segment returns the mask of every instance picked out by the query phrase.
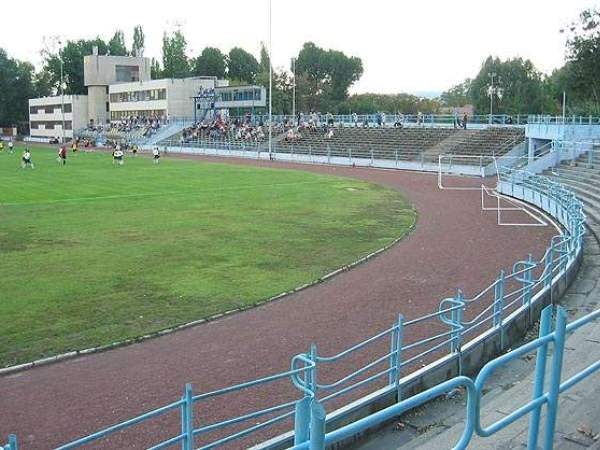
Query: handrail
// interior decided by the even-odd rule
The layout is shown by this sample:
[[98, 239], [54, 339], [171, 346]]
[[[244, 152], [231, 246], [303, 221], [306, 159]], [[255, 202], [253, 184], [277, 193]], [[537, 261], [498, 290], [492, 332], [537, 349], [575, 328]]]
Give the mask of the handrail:
[[[322, 450], [329, 446], [356, 435], [366, 430], [380, 425], [451, 390], [461, 387], [465, 387], [467, 398], [465, 422], [460, 440], [452, 449], [459, 450], [467, 448], [474, 433], [481, 437], [489, 437], [526, 415], [531, 415], [529, 430], [528, 448], [536, 449], [540, 426], [542, 406], [547, 405], [548, 411], [543, 435], [545, 449], [551, 449], [555, 430], [559, 396], [586, 378], [600, 370], [600, 358], [561, 383], [561, 379], [566, 335], [571, 334], [582, 327], [600, 319], [600, 310], [595, 311], [568, 324], [566, 310], [557, 306], [555, 331], [551, 332], [551, 320], [553, 309], [551, 304], [542, 311], [539, 337], [487, 363], [474, 380], [464, 376], [458, 376], [375, 413], [325, 434], [325, 416], [316, 414], [316, 421], [321, 422], [311, 426], [317, 433], [312, 433], [309, 440], [294, 446], [291, 450]], [[495, 370], [533, 351], [537, 351], [534, 391], [533, 399], [506, 415], [501, 419], [485, 427], [481, 423], [481, 406], [487, 380]], [[544, 393], [544, 375], [546, 370], [549, 348], [549, 344], [553, 344], [553, 350], [549, 386]], [[315, 398], [312, 405], [314, 411], [322, 407]]]

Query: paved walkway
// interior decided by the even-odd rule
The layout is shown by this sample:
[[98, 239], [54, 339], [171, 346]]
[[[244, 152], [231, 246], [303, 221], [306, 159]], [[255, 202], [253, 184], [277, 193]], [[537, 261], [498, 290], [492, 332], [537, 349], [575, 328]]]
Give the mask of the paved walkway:
[[[365, 442], [355, 446], [354, 450], [397, 449], [438, 450], [449, 449], [459, 440], [463, 430], [465, 399], [462, 394], [449, 398], [443, 398], [400, 418], [398, 422], [373, 435]], [[560, 396], [559, 411], [554, 447], [561, 450], [600, 449], [600, 374], [596, 373]], [[497, 372], [487, 383], [489, 391], [483, 396], [482, 411], [482, 423], [485, 427], [501, 419], [531, 399], [533, 389], [535, 357], [526, 357], [512, 362]], [[587, 236], [584, 262], [577, 279], [560, 302], [569, 312], [569, 321], [600, 308], [600, 248], [592, 236]], [[562, 380], [566, 379], [600, 358], [600, 321], [595, 321], [569, 337], [566, 344]], [[528, 434], [528, 415], [488, 438], [473, 437], [469, 448], [478, 450], [515, 449], [526, 449]], [[528, 337], [534, 339], [537, 335], [537, 330], [533, 330]], [[543, 426], [538, 444], [541, 448]]]
[[[481, 211], [478, 191], [439, 191], [435, 175], [407, 172], [284, 164], [243, 160], [211, 159], [220, 162], [298, 169], [362, 179], [399, 189], [414, 202], [419, 214], [416, 230], [393, 248], [367, 263], [317, 286], [261, 307], [142, 343], [99, 354], [90, 355], [0, 378], [0, 437], [15, 432], [24, 450], [47, 449], [173, 401], [179, 397], [186, 382], [193, 383], [195, 392], [204, 392], [288, 369], [291, 356], [308, 349], [310, 342], [317, 342], [323, 355], [337, 352], [391, 325], [401, 311], [409, 320], [437, 308], [440, 299], [453, 294], [459, 286], [469, 297], [491, 282], [502, 268], [507, 268], [530, 252], [539, 258], [555, 231], [551, 227], [497, 227], [495, 214]], [[198, 404], [196, 426], [276, 402], [297, 398], [297, 391], [286, 380], [262, 390], [253, 390], [214, 402]], [[102, 442], [97, 448], [145, 448], [179, 432], [179, 421], [175, 414], [163, 420], [122, 433]], [[361, 361], [352, 358], [338, 368], [346, 374]], [[429, 330], [423, 329], [406, 338], [417, 339]], [[241, 448], [244, 444], [236, 444], [230, 448]]]

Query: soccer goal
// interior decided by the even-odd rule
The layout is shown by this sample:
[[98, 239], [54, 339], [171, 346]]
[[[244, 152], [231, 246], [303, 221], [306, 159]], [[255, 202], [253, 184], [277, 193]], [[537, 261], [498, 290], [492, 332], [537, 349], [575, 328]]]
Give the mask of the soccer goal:
[[500, 182], [500, 171], [497, 158], [493, 156], [471, 155], [439, 155], [438, 172], [438, 187], [442, 190], [469, 191], [480, 191], [481, 205], [482, 211], [496, 212], [497, 224], [501, 226], [546, 226], [550, 224], [545, 214], [526, 203], [500, 193], [498, 189]]

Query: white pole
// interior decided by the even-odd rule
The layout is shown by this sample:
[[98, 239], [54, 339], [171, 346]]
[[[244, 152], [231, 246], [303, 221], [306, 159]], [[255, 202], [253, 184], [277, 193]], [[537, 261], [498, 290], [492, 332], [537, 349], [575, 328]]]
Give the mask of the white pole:
[[60, 73], [61, 95], [61, 105], [62, 127], [62, 142], [64, 145], [65, 141], [65, 127], [64, 106], [64, 92], [63, 71], [63, 64], [62, 55], [60, 58]]
[[269, 44], [269, 65], [270, 63], [269, 72], [269, 137], [268, 141], [269, 159], [272, 159], [272, 0], [269, 0], [269, 30], [268, 34]]
[[566, 117], [566, 91], [563, 91], [562, 117], [563, 124], [565, 123]]
[[292, 58], [293, 81], [293, 88], [292, 109], [292, 114], [293, 120], [295, 120], [296, 112], [296, 58]]
[[493, 105], [493, 101], [494, 79], [494, 73], [492, 73], [490, 74], [491, 80], [490, 99], [490, 116], [489, 123], [492, 124]]

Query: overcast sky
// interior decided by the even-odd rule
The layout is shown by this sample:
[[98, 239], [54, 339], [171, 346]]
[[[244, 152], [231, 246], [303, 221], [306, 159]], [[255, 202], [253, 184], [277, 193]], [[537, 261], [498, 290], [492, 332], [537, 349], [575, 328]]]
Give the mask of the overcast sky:
[[[354, 0], [273, 0], [273, 59], [275, 66], [289, 67], [290, 58], [297, 54], [304, 42], [310, 40], [325, 48], [334, 48], [363, 59], [364, 75], [351, 91], [386, 93], [428, 91], [441, 91], [476, 74], [484, 58], [490, 54], [504, 58], [518, 56], [531, 59], [541, 71], [550, 72], [564, 63], [564, 37], [558, 31], [575, 18], [585, 7], [598, 6], [598, 2], [583, 0], [456, 0], [452, 1], [436, 0], [423, 1], [385, 0], [374, 1]], [[11, 56], [32, 62], [39, 67], [44, 36], [61, 34], [66, 39], [91, 38], [98, 35], [107, 40], [118, 29], [123, 29], [130, 47], [133, 25], [141, 24], [146, 34], [146, 56], [160, 57], [161, 38], [164, 31], [180, 26], [188, 41], [189, 53], [193, 57], [206, 46], [216, 46], [227, 52], [232, 46], [241, 46], [258, 56], [259, 43], [268, 39], [268, 0], [229, 0], [218, 2], [176, 0], [162, 1], [103, 0], [93, 3], [77, 1], [53, 0], [11, 2], [9, 17], [5, 15], [0, 28], [0, 44]]]

